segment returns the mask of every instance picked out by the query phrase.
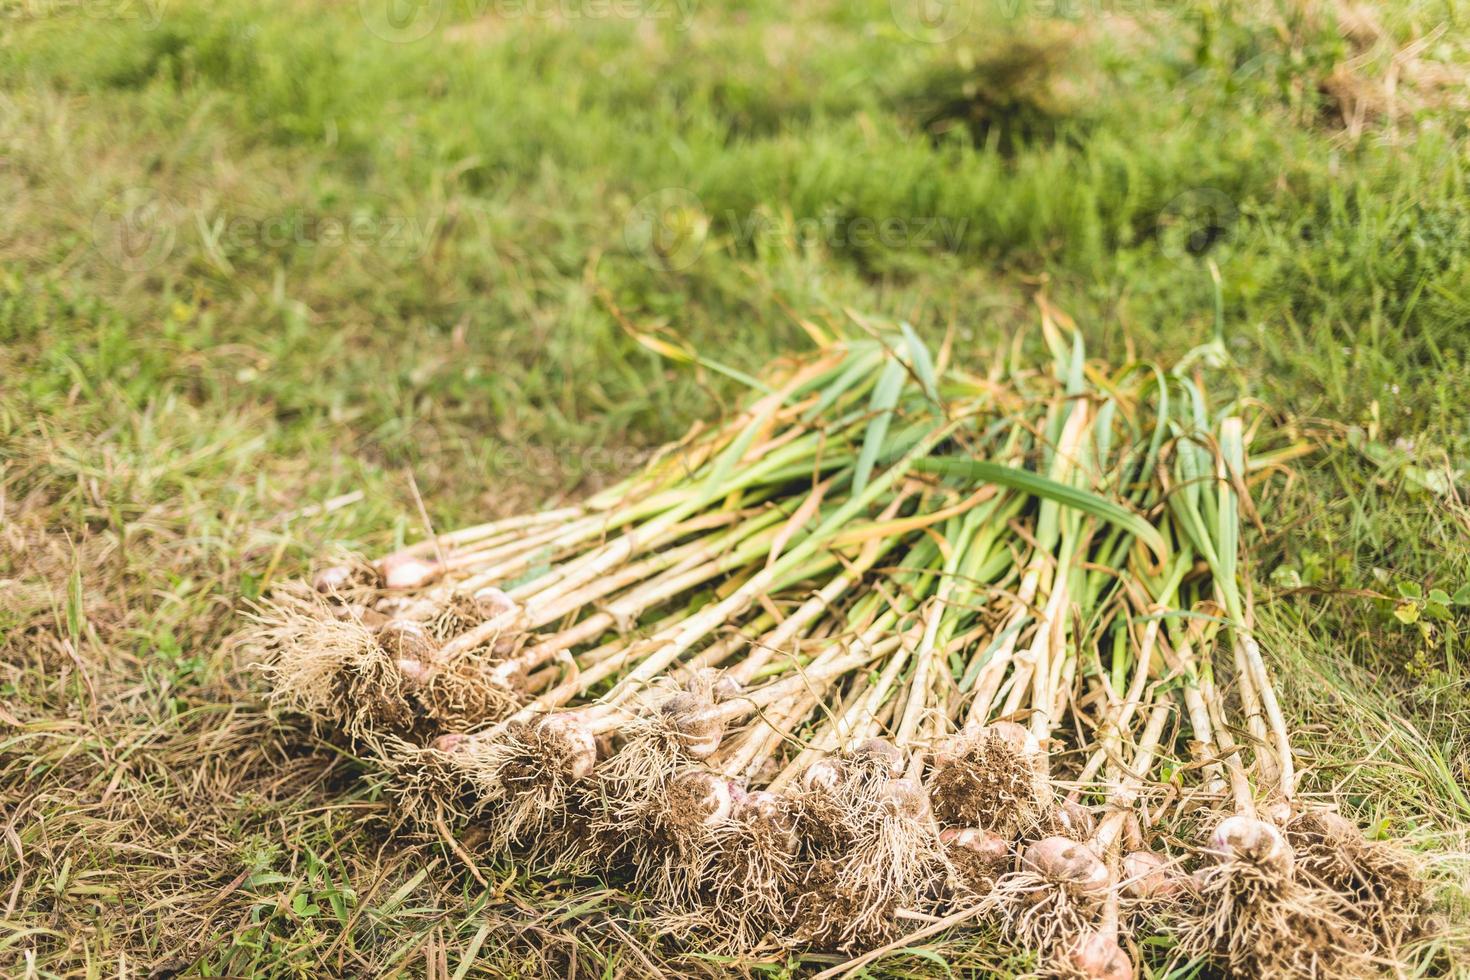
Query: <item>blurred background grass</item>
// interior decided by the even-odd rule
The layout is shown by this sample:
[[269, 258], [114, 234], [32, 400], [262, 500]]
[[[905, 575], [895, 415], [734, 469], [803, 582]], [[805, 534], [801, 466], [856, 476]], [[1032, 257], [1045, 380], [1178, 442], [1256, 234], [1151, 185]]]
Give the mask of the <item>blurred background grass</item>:
[[[14, 0], [0, 7], [0, 612], [0, 970], [15, 975], [422, 973], [429, 976], [788, 972], [787, 962], [720, 964], [649, 938], [617, 883], [534, 881], [512, 864], [468, 874], [442, 846], [391, 837], [389, 812], [338, 751], [265, 717], [227, 639], [246, 600], [307, 566], [329, 541], [375, 550], [422, 533], [409, 475], [441, 528], [574, 496], [632, 468], [645, 450], [732, 404], [732, 385], [655, 357], [625, 330], [667, 331], [742, 369], [808, 343], [799, 321], [838, 322], [846, 309], [909, 322], [977, 360], [1032, 322], [1038, 293], [1075, 317], [1095, 355], [1175, 358], [1219, 336], [1233, 377], [1314, 432], [1324, 445], [1273, 498], [1254, 548], [1256, 585], [1316, 781], [1376, 826], [1439, 850], [1464, 847], [1470, 820], [1466, 636], [1470, 629], [1470, 425], [1470, 97], [1465, 6], [1457, 1], [1397, 3], [1051, 0], [735, 3], [665, 0], [264, 0]], [[1010, 969], [979, 936], [954, 935], [883, 963], [885, 971], [943, 974], [944, 963]]]

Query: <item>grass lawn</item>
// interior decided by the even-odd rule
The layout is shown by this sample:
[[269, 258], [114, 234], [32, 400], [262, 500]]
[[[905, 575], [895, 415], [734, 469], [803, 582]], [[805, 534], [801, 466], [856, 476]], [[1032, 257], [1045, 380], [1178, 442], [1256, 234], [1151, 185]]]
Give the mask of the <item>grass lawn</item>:
[[[630, 470], [649, 448], [733, 404], [734, 384], [654, 355], [630, 333], [669, 335], [743, 370], [807, 343], [802, 320], [903, 319], [976, 361], [1035, 322], [1037, 296], [1074, 316], [1095, 356], [1178, 358], [1204, 344], [1216, 384], [1245, 386], [1320, 443], [1273, 500], [1252, 543], [1254, 589], [1313, 792], [1333, 792], [1362, 824], [1420, 847], [1444, 882], [1443, 935], [1420, 950], [1425, 975], [1455, 973], [1466, 912], [1470, 811], [1470, 7], [1456, 0], [1402, 2], [1006, 0], [920, 9], [908, 0], [710, 3], [691, 0], [433, 0], [395, 7], [369, 0], [26, 0], [0, 8], [0, 973], [7, 976], [336, 975], [515, 976], [790, 975], [797, 961], [722, 962], [657, 940], [618, 881], [546, 880], [509, 861], [469, 871], [444, 844], [395, 835], [392, 810], [353, 758], [261, 706], [262, 686], [231, 639], [249, 602], [336, 543], [375, 552], [424, 534], [414, 487], [436, 527], [449, 528], [581, 495]], [[1024, 972], [978, 932], [956, 931], [879, 962], [875, 974], [938, 976], [972, 967]]]

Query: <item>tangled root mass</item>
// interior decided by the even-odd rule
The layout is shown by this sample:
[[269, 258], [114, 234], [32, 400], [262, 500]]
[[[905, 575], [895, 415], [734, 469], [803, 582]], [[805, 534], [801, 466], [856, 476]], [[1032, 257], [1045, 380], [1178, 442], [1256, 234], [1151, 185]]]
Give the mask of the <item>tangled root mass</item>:
[[1029, 736], [1014, 725], [1006, 727], [996, 724], [974, 732], [963, 732], [947, 740], [936, 755], [929, 783], [936, 816], [944, 825], [981, 827], [1009, 838], [1039, 826], [1050, 811], [1052, 792], [1043, 754], [1028, 741]]

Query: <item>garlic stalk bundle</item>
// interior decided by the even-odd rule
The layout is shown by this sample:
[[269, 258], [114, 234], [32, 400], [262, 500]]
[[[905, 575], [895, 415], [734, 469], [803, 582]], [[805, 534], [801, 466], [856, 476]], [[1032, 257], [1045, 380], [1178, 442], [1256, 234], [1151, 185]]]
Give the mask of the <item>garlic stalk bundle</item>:
[[[350, 745], [377, 768], [406, 826], [439, 834], [472, 827], [478, 847], [545, 865], [611, 874], [642, 894], [658, 927], [733, 956], [776, 947], [870, 950], [954, 910], [980, 917], [1051, 972], [1111, 980], [1132, 975], [1137, 958], [1196, 957], [1235, 975], [1329, 976], [1400, 961], [1425, 901], [1419, 870], [1389, 842], [1367, 840], [1346, 818], [1304, 802], [1290, 732], [1242, 570], [1242, 514], [1251, 514], [1253, 484], [1295, 454], [1246, 400], [1213, 410], [1199, 381], [1140, 361], [1115, 370], [1085, 358], [1080, 341], [1044, 306], [1041, 332], [1051, 360], [1030, 366], [1017, 347], [979, 375], [929, 355], [910, 332], [833, 342], [812, 358], [777, 365], [741, 411], [666, 448], [638, 472], [585, 502], [435, 535], [375, 559], [345, 556], [267, 598], [247, 638], [263, 662], [273, 704]], [[1172, 932], [1179, 953], [1160, 953], [1133, 939], [1144, 927]]]

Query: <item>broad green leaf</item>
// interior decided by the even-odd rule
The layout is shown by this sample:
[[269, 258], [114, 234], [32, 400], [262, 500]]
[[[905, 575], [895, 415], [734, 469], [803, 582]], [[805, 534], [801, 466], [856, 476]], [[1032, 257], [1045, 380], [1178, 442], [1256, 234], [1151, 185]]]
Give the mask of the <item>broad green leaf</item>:
[[765, 382], [746, 373], [703, 356], [688, 343], [681, 344], [659, 337], [648, 331], [638, 331], [625, 326], [624, 330], [638, 343], [646, 349], [666, 359], [683, 364], [693, 363], [722, 375], [750, 388], [769, 394], [772, 390]]
[[925, 394], [933, 401], [938, 402], [938, 388], [933, 361], [928, 350], [911, 325], [905, 322], [899, 325], [911, 356], [911, 366], [922, 384]]
[[873, 416], [868, 425], [855, 470], [852, 489], [854, 494], [861, 494], [866, 487], [890, 426], [894, 407], [897, 403], [905, 378], [905, 366], [896, 358], [892, 358], [887, 363], [871, 398], [869, 408]]
[[1122, 528], [1144, 542], [1161, 560], [1167, 557], [1167, 545], [1159, 531], [1141, 516], [1112, 501], [1085, 490], [1070, 486], [1032, 472], [990, 462], [952, 457], [930, 457], [916, 461], [915, 469], [974, 480], [978, 483], [992, 483], [1055, 502], [1060, 506], [1075, 509]]
[[744, 430], [721, 452], [704, 484], [708, 492], [717, 492], [722, 488], [728, 486], [728, 476], [738, 462], [743, 457], [777, 409], [775, 403], [767, 406], [747, 424]]
[[804, 413], [803, 420], [809, 422], [823, 416], [841, 397], [869, 375], [876, 366], [881, 357], [880, 352], [874, 349], [863, 349], [849, 356], [849, 361], [841, 371], [822, 391], [822, 395], [814, 405]]

